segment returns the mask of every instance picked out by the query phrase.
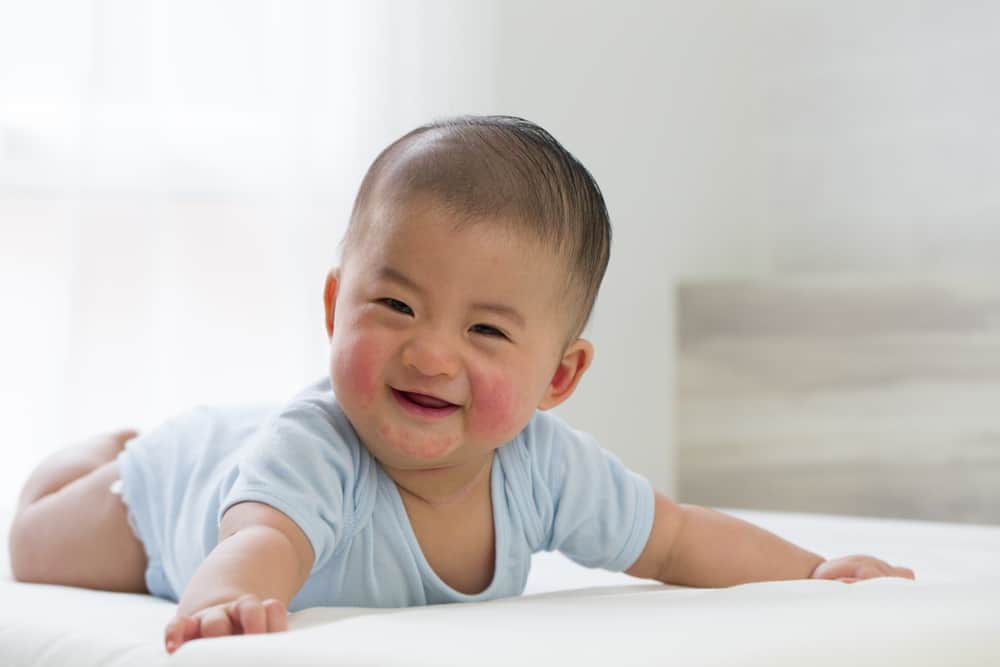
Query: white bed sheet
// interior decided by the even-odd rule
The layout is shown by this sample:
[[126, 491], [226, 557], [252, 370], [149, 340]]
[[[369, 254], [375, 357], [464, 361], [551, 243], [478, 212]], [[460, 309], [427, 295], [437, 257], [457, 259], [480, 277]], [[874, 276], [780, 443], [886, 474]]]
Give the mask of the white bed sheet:
[[169, 658], [161, 648], [161, 630], [175, 607], [150, 597], [21, 584], [11, 581], [5, 559], [0, 565], [0, 666], [4, 667], [258, 665], [657, 665], [971, 665], [1000, 665], [1000, 527], [751, 512], [733, 512], [828, 556], [866, 551], [917, 569], [918, 582], [882, 579], [850, 585], [821, 581], [763, 583], [713, 590], [676, 588], [578, 567], [556, 554], [540, 554], [535, 560], [525, 596], [495, 602], [392, 610], [315, 608], [292, 615], [288, 633], [191, 642]]

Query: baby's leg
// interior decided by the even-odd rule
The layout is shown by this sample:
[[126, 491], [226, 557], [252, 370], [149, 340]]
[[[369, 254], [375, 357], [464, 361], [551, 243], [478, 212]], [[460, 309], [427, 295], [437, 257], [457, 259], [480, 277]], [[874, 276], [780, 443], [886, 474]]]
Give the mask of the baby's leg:
[[126, 441], [137, 435], [129, 430], [98, 438], [55, 454], [40, 465], [25, 484], [10, 532], [10, 561], [13, 574], [20, 581], [57, 584], [124, 592], [146, 592], [144, 577], [146, 558], [143, 547], [128, 525], [126, 508], [120, 497], [110, 491], [111, 484], [120, 477], [116, 460]]

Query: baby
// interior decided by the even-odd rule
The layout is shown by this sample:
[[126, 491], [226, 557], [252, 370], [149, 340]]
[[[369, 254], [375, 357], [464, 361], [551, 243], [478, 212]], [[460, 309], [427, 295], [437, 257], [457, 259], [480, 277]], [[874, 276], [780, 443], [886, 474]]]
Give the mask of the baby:
[[163, 639], [169, 653], [195, 638], [285, 630], [288, 610], [323, 605], [390, 607], [492, 599], [522, 593], [534, 551], [559, 550], [580, 564], [686, 586], [713, 587], [756, 581], [814, 577], [849, 581], [880, 576], [914, 577], [912, 572], [864, 555], [826, 560], [747, 523], [700, 507], [678, 505], [587, 437], [546, 412], [570, 397], [593, 359], [593, 345], [581, 338], [608, 261], [611, 230], [603, 197], [588, 171], [547, 132], [532, 123], [512, 117], [466, 117], [426, 125], [395, 141], [378, 156], [360, 186], [338, 266], [327, 275], [324, 293], [325, 323], [330, 342], [329, 373], [278, 410], [199, 408], [143, 435], [123, 431], [60, 453], [41, 464], [25, 485], [10, 536], [11, 562], [16, 579], [128, 592], [148, 592], [180, 603]]

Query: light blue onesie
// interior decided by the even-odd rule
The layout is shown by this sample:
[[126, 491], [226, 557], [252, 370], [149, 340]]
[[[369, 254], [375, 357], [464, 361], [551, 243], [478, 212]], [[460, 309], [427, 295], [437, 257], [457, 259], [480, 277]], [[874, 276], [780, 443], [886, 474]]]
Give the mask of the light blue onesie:
[[496, 451], [491, 472], [496, 561], [493, 582], [482, 592], [471, 596], [452, 589], [435, 574], [421, 552], [395, 484], [359, 440], [324, 379], [278, 410], [259, 408], [199, 408], [129, 442], [119, 459], [125, 500], [133, 527], [148, 553], [146, 584], [152, 594], [176, 601], [200, 564], [216, 544], [220, 518], [225, 508], [242, 501], [264, 502], [289, 516], [307, 535], [316, 556], [311, 575], [289, 606], [292, 611], [313, 606], [398, 607], [460, 601], [479, 601], [521, 594], [525, 585], [533, 552], [557, 549], [580, 564], [622, 572], [633, 564], [646, 544], [653, 520], [653, 493], [646, 479], [625, 469], [619, 460], [551, 414], [538, 411], [519, 435]]

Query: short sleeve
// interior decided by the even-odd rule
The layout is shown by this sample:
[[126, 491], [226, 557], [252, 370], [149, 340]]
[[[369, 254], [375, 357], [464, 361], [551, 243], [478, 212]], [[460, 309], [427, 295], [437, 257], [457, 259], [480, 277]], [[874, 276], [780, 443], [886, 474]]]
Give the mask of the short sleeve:
[[221, 505], [219, 519], [228, 508], [240, 502], [253, 501], [266, 504], [283, 513], [299, 526], [311, 543], [315, 556], [313, 571], [321, 568], [335, 551], [339, 542], [350, 529], [354, 509], [352, 500], [357, 479], [357, 449], [334, 415], [308, 400], [290, 405], [266, 421], [251, 438], [239, 461], [237, 477]]
[[654, 500], [652, 488], [645, 478], [627, 469], [617, 457], [599, 446], [592, 436], [573, 429], [553, 415], [538, 412], [523, 434], [531, 475], [531, 495], [541, 531], [541, 549], [559, 551], [581, 565], [619, 571], [627, 570], [638, 558], [647, 542], [652, 528]]

